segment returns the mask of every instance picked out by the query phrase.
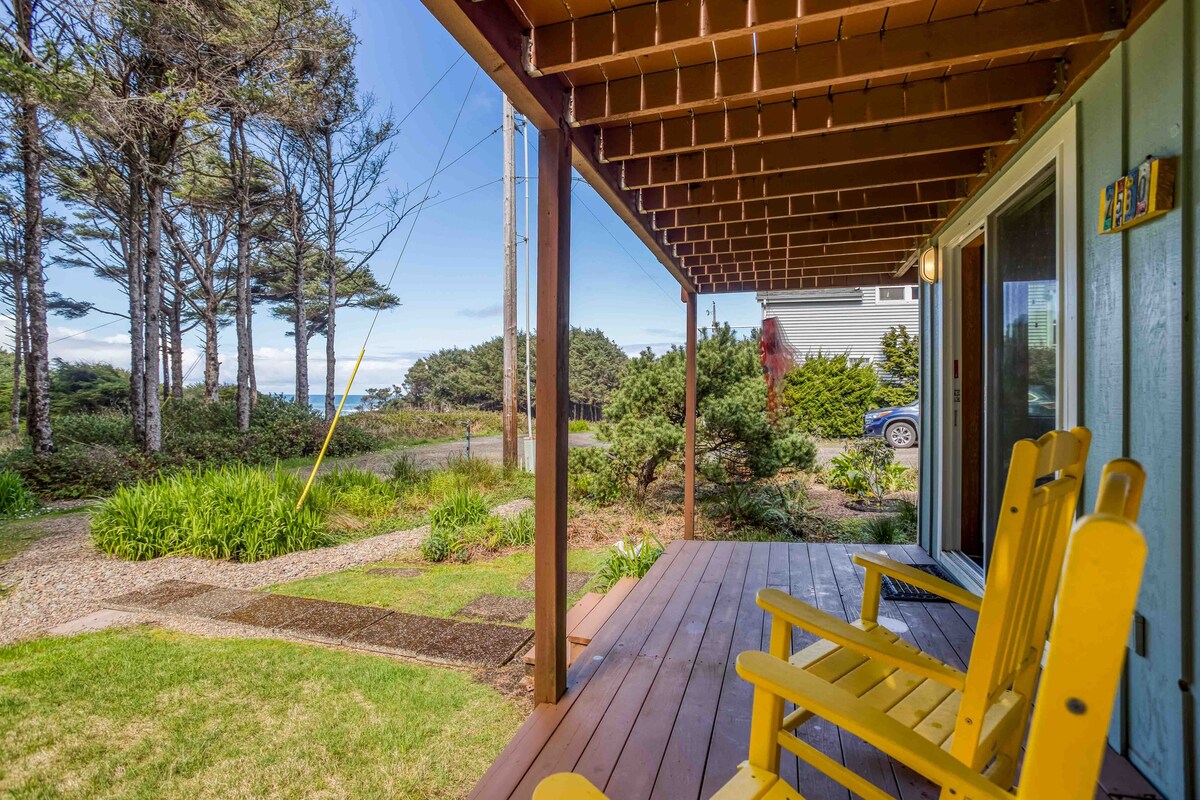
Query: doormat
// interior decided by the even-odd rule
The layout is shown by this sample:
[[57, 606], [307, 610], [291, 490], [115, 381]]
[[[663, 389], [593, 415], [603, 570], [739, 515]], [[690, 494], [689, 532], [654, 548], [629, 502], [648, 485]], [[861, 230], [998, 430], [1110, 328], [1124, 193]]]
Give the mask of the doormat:
[[[944, 598], [887, 575], [883, 575], [881, 596], [883, 600], [913, 602], [951, 602]], [[916, 569], [930, 574], [953, 584], [951, 577], [938, 564], [915, 564], [910, 566]]]

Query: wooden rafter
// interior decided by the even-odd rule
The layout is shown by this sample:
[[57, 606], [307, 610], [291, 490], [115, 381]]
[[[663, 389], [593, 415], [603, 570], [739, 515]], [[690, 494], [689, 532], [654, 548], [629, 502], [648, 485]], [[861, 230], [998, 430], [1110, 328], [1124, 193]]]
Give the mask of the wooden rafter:
[[711, 223], [786, 217], [795, 217], [907, 206], [913, 204], [951, 202], [966, 198], [966, 181], [951, 180], [945, 181], [806, 195], [762, 201], [752, 201], [717, 204], [674, 210], [659, 211], [654, 214], [654, 227], [659, 230]]
[[599, 135], [598, 156], [603, 161], [679, 153], [699, 149], [786, 138], [998, 109], [1042, 101], [1058, 91], [1059, 64], [1051, 59], [949, 76], [718, 111], [602, 128]]
[[836, 133], [799, 140], [786, 140], [698, 151], [694, 153], [631, 159], [621, 162], [623, 186], [629, 189], [676, 183], [684, 183], [869, 162], [917, 155], [969, 150], [1001, 144], [1016, 138], [1013, 113], [1001, 110], [952, 118], [903, 124], [889, 127]]
[[[879, 226], [891, 226], [901, 223], [935, 223], [945, 218], [949, 204], [922, 204], [903, 207], [846, 212], [836, 214], [766, 219], [740, 222], [724, 222], [678, 229], [670, 229], [665, 232], [667, 244], [698, 239], [732, 239], [786, 233], [805, 233], [872, 228]], [[693, 238], [677, 235], [678, 231], [693, 232]]]
[[908, 250], [895, 250], [878, 253], [792, 257], [784, 251], [778, 251], [774, 257], [736, 259], [723, 254], [687, 257], [685, 263], [690, 274], [695, 276], [730, 271], [764, 271], [773, 269], [860, 268], [867, 272], [889, 268], [894, 268], [904, 261], [908, 254]]
[[975, 177], [983, 173], [984, 158], [982, 149], [918, 156], [892, 160], [884, 170], [872, 163], [841, 165], [819, 170], [801, 170], [758, 176], [684, 184], [673, 184], [642, 188], [639, 194], [639, 207], [644, 211], [685, 208], [740, 201], [761, 200], [848, 190], [857, 190], [925, 182], [932, 182]]
[[[698, 253], [717, 252], [774, 247], [830, 246], [835, 244], [864, 243], [897, 238], [925, 239], [933, 226], [928, 222], [902, 222], [900, 223], [788, 233], [784, 232], [749, 234], [742, 236], [732, 235], [728, 238], [704, 236], [706, 229], [714, 229], [719, 226], [698, 226], [690, 228], [668, 230], [665, 237], [678, 256]], [[720, 226], [722, 233], [728, 232], [725, 226]], [[687, 252], [681, 248], [694, 248]]]
[[842, 243], [790, 246], [785, 243], [773, 247], [764, 242], [756, 246], [745, 246], [731, 247], [732, 243], [740, 240], [724, 240], [722, 250], [711, 249], [712, 242], [688, 243], [674, 246], [676, 254], [688, 267], [707, 262], [691, 262], [692, 258], [717, 257], [716, 263], [737, 263], [741, 261], [831, 255], [869, 254], [900, 251], [910, 252], [919, 242], [919, 237], [914, 236], [882, 239], [870, 241], [855, 241]]
[[834, 288], [854, 288], [866, 286], [892, 285], [899, 286], [914, 284], [916, 279], [912, 276], [911, 272], [903, 276], [896, 276], [892, 273], [848, 274], [838, 274], [811, 276], [791, 276], [786, 274], [770, 275], [757, 275], [697, 284], [697, 294], [707, 294], [749, 292], [784, 291], [807, 289]]
[[663, 0], [659, 2], [632, 6], [533, 28], [528, 37], [527, 68], [532, 75], [551, 74], [669, 49], [792, 27], [798, 24], [835, 20], [847, 14], [885, 9], [906, 0], [736, 0]]
[[880, 78], [903, 76], [913, 71], [956, 67], [1000, 58], [1027, 55], [1115, 37], [1124, 26], [1109, 0], [1057, 0], [1018, 6], [872, 34], [642, 74], [603, 83], [576, 86], [571, 90], [569, 116], [572, 125], [603, 124], [784, 91], [805, 91]]

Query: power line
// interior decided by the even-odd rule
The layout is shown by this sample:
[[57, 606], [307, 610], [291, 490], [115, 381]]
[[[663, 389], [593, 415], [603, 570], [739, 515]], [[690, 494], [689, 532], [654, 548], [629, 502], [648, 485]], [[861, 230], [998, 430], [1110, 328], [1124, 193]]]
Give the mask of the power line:
[[397, 124], [399, 128], [415, 111], [462, 59], [466, 54], [464, 50], [439, 77]]
[[73, 333], [48, 342], [48, 346], [56, 343], [70, 339], [104, 328], [121, 321], [121, 317], [117, 319], [114, 319], [91, 328]]

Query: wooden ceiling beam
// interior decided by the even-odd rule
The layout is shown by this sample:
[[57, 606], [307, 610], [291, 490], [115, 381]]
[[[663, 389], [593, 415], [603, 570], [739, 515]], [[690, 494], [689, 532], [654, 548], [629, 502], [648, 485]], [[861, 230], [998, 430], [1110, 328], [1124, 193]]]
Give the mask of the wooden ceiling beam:
[[840, 274], [809, 276], [790, 276], [786, 274], [775, 276], [741, 280], [724, 280], [697, 284], [697, 292], [701, 294], [782, 291], [829, 288], [854, 288], [866, 286], [906, 286], [915, 284], [917, 279], [910, 273], [898, 277], [891, 273], [851, 274]]
[[799, 24], [836, 20], [843, 15], [887, 9], [906, 0], [712, 0], [661, 0], [533, 28], [528, 35], [526, 69], [533, 75], [551, 74], [584, 67], [597, 66], [618, 60], [670, 49], [740, 37], [753, 33], [792, 28]]
[[954, 67], [1006, 57], [1027, 55], [1117, 37], [1125, 26], [1110, 0], [1057, 0], [1028, 4], [837, 40], [688, 66], [571, 88], [567, 117], [575, 125], [616, 122], [785, 91], [806, 91], [879, 78], [901, 77], [913, 71]]
[[779, 139], [1013, 107], [1043, 101], [1058, 91], [1060, 73], [1057, 61], [1045, 60], [949, 76], [745, 107], [601, 128], [598, 141], [598, 157], [603, 161], [679, 153], [705, 148]]
[[[856, 241], [841, 243], [790, 246], [785, 243], [773, 247], [765, 241], [753, 246], [741, 245], [734, 247], [732, 243], [739, 240], [723, 240], [720, 249], [714, 249], [713, 242], [686, 243], [675, 246], [675, 254], [687, 266], [702, 262], [693, 262], [688, 259], [713, 256], [717, 257], [716, 263], [736, 263], [742, 260], [757, 260], [795, 257], [799, 258], [821, 256], [867, 254], [898, 251], [912, 251], [919, 242], [919, 237], [912, 236], [866, 241]], [[758, 237], [764, 240], [768, 237]]]
[[884, 170], [872, 163], [841, 165], [819, 170], [800, 170], [767, 175], [684, 184], [673, 184], [642, 188], [639, 194], [639, 207], [643, 212], [687, 208], [742, 201], [764, 200], [847, 190], [857, 190], [917, 183], [973, 178], [982, 174], [984, 167], [984, 150], [969, 150], [892, 160]]
[[[678, 256], [700, 253], [776, 247], [826, 247], [839, 244], [866, 243], [899, 238], [921, 240], [927, 238], [934, 224], [928, 222], [902, 222], [874, 226], [794, 232], [757, 232], [741, 236], [736, 235], [739, 231], [728, 231], [729, 226], [697, 226], [689, 228], [667, 230], [665, 238]], [[729, 232], [733, 234], [728, 239], [721, 236], [705, 237], [705, 231], [714, 232], [718, 227], [721, 233]], [[680, 248], [693, 248], [687, 251]]]
[[781, 256], [770, 258], [718, 261], [720, 255], [689, 257], [684, 261], [690, 275], [697, 276], [710, 275], [715, 273], [759, 270], [763, 271], [780, 269], [801, 270], [820, 268], [861, 268], [864, 272], [893, 270], [904, 261], [910, 250], [896, 250], [879, 253], [799, 257]]
[[[965, 116], [885, 127], [827, 134], [823, 136], [705, 150], [690, 154], [637, 158], [621, 162], [623, 186], [628, 189], [768, 174], [796, 170], [812, 169], [963, 150], [975, 150], [1009, 142], [1016, 138], [1015, 117], [1010, 111], [1000, 110]], [[881, 172], [888, 168], [883, 165], [877, 165]]]
[[776, 234], [823, 233], [839, 230], [874, 229], [878, 226], [893, 226], [904, 223], [921, 224], [930, 228], [945, 219], [946, 207], [938, 204], [923, 205], [864, 211], [855, 211], [838, 214], [768, 219], [740, 222], [717, 223], [665, 231], [667, 244], [702, 239], [735, 239]]
[[954, 202], [966, 198], [966, 182], [961, 180], [944, 181], [805, 195], [768, 200], [750, 201], [659, 211], [654, 213], [653, 224], [656, 230], [661, 230], [711, 223], [773, 218], [824, 215], [862, 210], [888, 208], [926, 203]]

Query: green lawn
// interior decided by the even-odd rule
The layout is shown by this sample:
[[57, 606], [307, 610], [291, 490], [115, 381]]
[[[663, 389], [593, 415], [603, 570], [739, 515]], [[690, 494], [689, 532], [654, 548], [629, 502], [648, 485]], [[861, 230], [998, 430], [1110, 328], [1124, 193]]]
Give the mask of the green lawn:
[[464, 796], [519, 726], [523, 715], [514, 703], [459, 672], [364, 655], [267, 640], [217, 640], [144, 629], [32, 641], [0, 649], [0, 779], [0, 797], [25, 798], [452, 798]]
[[[408, 613], [448, 618], [475, 598], [485, 594], [533, 597], [517, 589], [517, 584], [534, 571], [533, 551], [523, 551], [487, 560], [459, 563], [434, 564], [389, 562], [361, 567], [275, 586], [270, 590], [281, 594], [389, 608]], [[607, 557], [608, 549], [573, 550], [568, 553], [568, 571], [595, 573]], [[366, 571], [377, 566], [414, 566], [426, 568], [425, 574], [411, 578], [370, 575]], [[572, 603], [589, 588], [569, 598]], [[523, 623], [532, 628], [532, 616]]]

